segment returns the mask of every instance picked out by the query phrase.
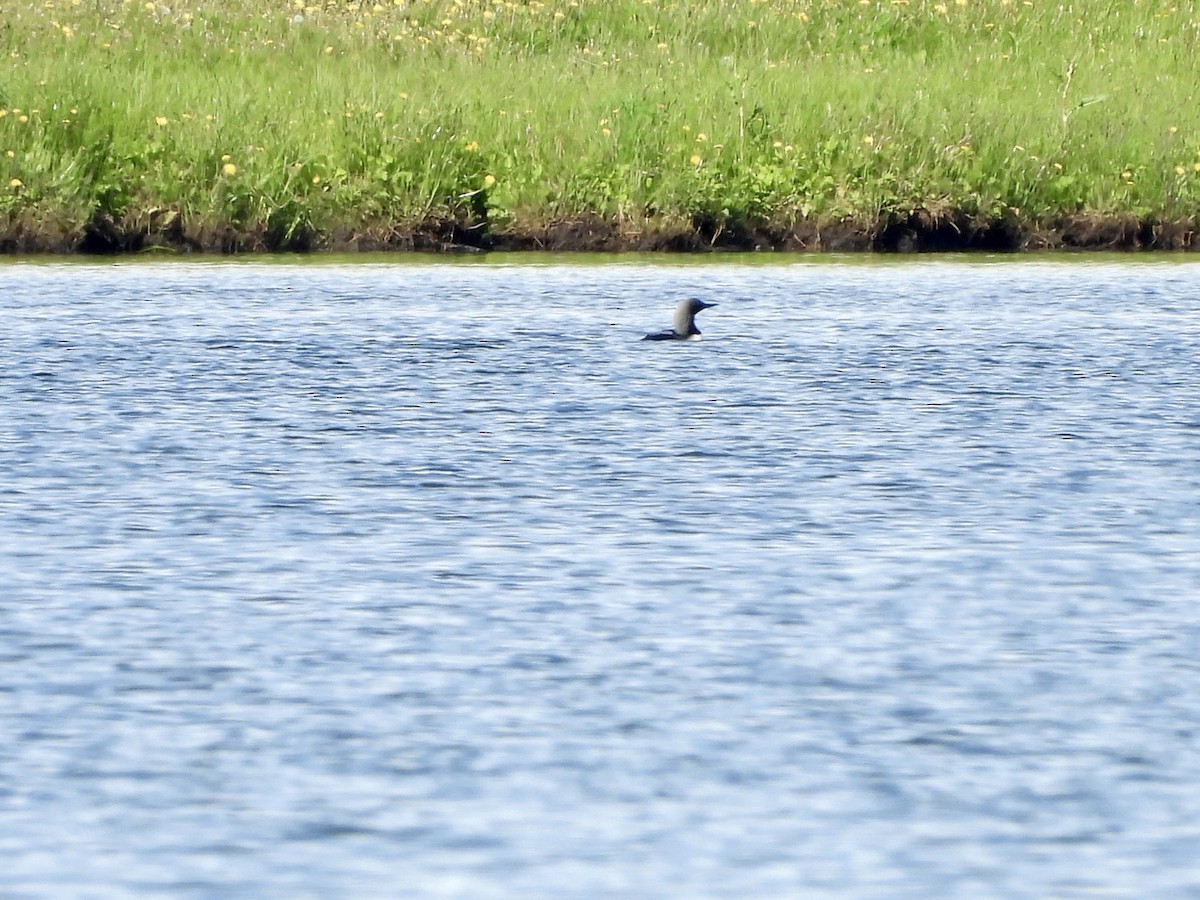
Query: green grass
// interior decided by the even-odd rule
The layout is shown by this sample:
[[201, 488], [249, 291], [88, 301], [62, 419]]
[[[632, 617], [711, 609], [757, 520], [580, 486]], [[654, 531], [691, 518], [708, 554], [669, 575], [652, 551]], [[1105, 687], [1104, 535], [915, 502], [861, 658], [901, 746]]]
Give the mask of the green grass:
[[555, 220], [592, 216], [616, 222], [632, 233], [708, 219], [720, 223], [870, 222], [916, 209], [1038, 222], [1075, 214], [1185, 220], [1200, 204], [1200, 104], [1195, 100], [1200, 24], [1190, 5], [1126, 0], [909, 0], [723, 0], [667, 3], [618, 0], [333, 2], [50, 0], [10, 6], [0, 21], [0, 230], [74, 234], [101, 215], [132, 225], [175, 223], [188, 233], [261, 232], [272, 247], [339, 232], [387, 233], [440, 217], [500, 230], [533, 230]]

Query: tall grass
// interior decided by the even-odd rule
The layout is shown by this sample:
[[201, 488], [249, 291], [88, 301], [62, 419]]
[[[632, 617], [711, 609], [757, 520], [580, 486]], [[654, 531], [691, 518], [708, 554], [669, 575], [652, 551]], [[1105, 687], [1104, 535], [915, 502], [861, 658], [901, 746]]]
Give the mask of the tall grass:
[[1074, 212], [1179, 219], [1195, 215], [1200, 197], [1200, 106], [1195, 99], [1200, 22], [1190, 5], [1128, 0], [676, 0], [387, 0], [360, 2], [241, 0], [44, 0], [35, 4], [5, 3], [0, 31], [0, 214], [12, 228], [70, 231], [97, 217], [179, 223], [187, 230], [263, 230], [278, 247], [304, 236], [405, 227], [442, 216], [493, 228], [535, 228], [554, 219], [596, 215], [632, 231], [707, 218], [717, 222], [873, 221], [890, 211], [922, 209], [1038, 221]]

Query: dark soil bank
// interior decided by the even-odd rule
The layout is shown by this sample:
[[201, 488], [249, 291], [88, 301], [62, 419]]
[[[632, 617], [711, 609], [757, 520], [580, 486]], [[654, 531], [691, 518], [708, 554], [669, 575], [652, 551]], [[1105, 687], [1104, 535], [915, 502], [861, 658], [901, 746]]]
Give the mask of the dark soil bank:
[[1035, 250], [1200, 250], [1196, 236], [1197, 220], [1163, 221], [1126, 216], [1069, 215], [1043, 223], [952, 214], [935, 215], [919, 209], [909, 213], [888, 213], [869, 225], [857, 220], [822, 222], [803, 221], [784, 226], [719, 220], [697, 215], [688, 225], [671, 227], [653, 221], [626, 223], [585, 216], [531, 226], [496, 226], [486, 221], [432, 219], [413, 225], [367, 225], [337, 228], [326, 234], [304, 229], [282, 232], [263, 226], [188, 229], [178, 214], [160, 210], [126, 221], [99, 214], [82, 227], [55, 231], [12, 223], [0, 224], [0, 254], [121, 254], [155, 250], [184, 253], [234, 253], [379, 250], [463, 253], [490, 251], [708, 252], [713, 251], [872, 252], [908, 253], [973, 251], [1008, 252]]

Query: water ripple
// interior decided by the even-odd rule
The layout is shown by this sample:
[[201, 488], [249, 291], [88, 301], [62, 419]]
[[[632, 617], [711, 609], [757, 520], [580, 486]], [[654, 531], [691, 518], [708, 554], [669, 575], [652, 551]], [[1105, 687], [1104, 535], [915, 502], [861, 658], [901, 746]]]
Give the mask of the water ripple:
[[[1200, 305], [1194, 263], [770, 261], [766, 262], [273, 264], [7, 264], [0, 401], [1, 721], [12, 738], [0, 752], [0, 893], [35, 896], [141, 893], [210, 896], [474, 896], [1120, 895], [1191, 896], [1197, 892], [1200, 628], [1192, 600], [1200, 590]], [[689, 293], [715, 299], [701, 343], [664, 346], [639, 342]]]

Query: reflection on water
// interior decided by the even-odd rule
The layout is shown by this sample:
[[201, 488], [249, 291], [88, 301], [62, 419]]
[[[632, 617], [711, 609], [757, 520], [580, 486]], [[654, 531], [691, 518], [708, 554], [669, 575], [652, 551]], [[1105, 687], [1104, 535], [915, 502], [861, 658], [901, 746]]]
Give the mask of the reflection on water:
[[[1196, 597], [1200, 587], [1200, 297], [1197, 265], [1057, 262], [787, 262], [753, 263], [3, 265], [0, 401], [0, 721], [11, 738], [0, 752], [0, 893], [47, 895], [113, 894], [506, 896], [883, 894], [1184, 894], [1200, 890], [1193, 860], [1200, 836]], [[701, 343], [641, 343], [687, 294], [713, 300]]]

